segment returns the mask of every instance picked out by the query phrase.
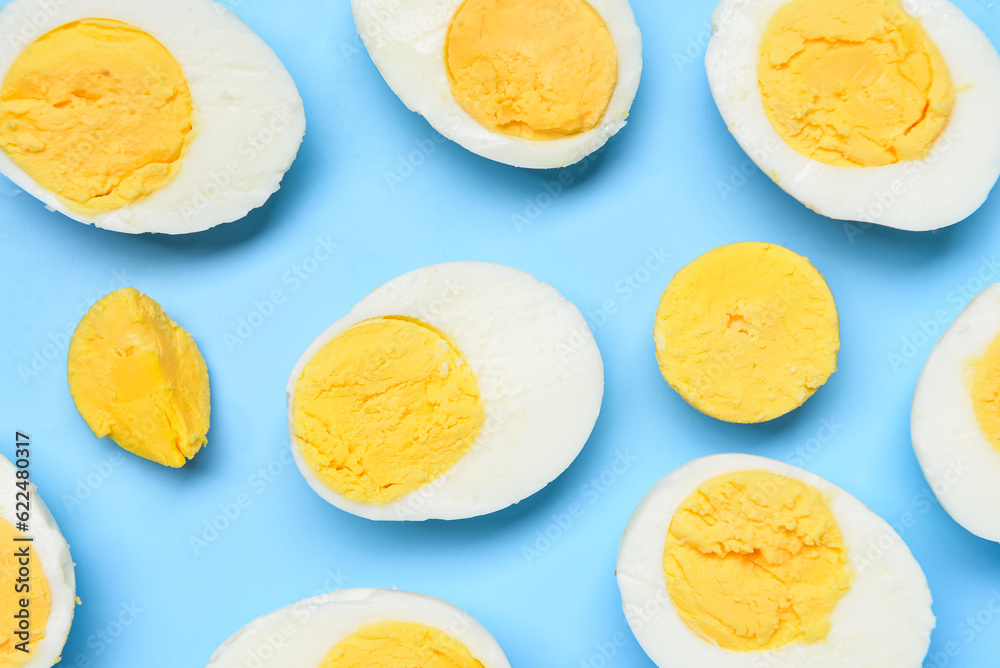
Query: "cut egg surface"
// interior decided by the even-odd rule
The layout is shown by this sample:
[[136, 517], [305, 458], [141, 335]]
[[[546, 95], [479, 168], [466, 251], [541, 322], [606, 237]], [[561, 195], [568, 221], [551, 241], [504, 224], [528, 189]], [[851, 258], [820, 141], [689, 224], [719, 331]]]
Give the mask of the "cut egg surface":
[[289, 432], [296, 464], [313, 489], [331, 504], [356, 515], [378, 520], [458, 519], [492, 513], [525, 499], [559, 476], [580, 453], [596, 422], [603, 398], [603, 362], [591, 332], [580, 311], [554, 288], [519, 270], [488, 263], [454, 262], [414, 270], [373, 291], [311, 344], [297, 364], [288, 382]]
[[616, 571], [626, 618], [639, 643], [656, 665], [663, 667], [772, 668], [841, 668], [848, 665], [869, 668], [919, 668], [928, 649], [935, 621], [925, 575], [905, 544], [892, 528], [853, 496], [816, 475], [777, 461], [748, 455], [732, 454], [700, 458], [678, 469], [654, 485], [631, 517], [620, 544]]
[[1000, 542], [1000, 447], [1000, 283], [986, 289], [969, 304], [939, 340], [924, 367], [914, 395], [911, 424], [912, 443], [925, 477], [943, 507], [957, 522], [976, 535], [989, 540]]
[[714, 11], [706, 64], [712, 92], [725, 123], [748, 156], [783, 189], [815, 212], [831, 218], [877, 224], [921, 232], [952, 225], [970, 216], [983, 204], [1000, 175], [1000, 127], [995, 121], [995, 110], [1000, 104], [1000, 56], [985, 34], [959, 9], [945, 0], [723, 0]]
[[0, 9], [0, 34], [7, 36], [0, 45], [0, 173], [51, 208], [81, 222], [120, 232], [181, 234], [200, 231], [244, 217], [274, 194], [295, 157], [305, 131], [304, 107], [294, 82], [274, 52], [227, 8], [211, 0], [176, 0], [166, 3], [77, 0], [55, 3], [44, 0], [15, 0]]
[[511, 668], [503, 651], [486, 628], [464, 611], [433, 597], [396, 590], [350, 589], [322, 595], [301, 601], [254, 620], [227, 640], [210, 658], [207, 668], [286, 668], [414, 668]]
[[628, 0], [377, 0], [351, 0], [355, 22], [367, 50], [389, 86], [409, 109], [422, 115], [439, 133], [481, 156], [517, 167], [552, 168], [574, 164], [601, 147], [624, 126], [637, 90], [642, 69], [641, 36]]
[[[76, 604], [75, 571], [68, 544], [33, 483], [17, 484], [24, 480], [10, 460], [0, 456], [0, 477], [3, 481], [0, 504], [0, 579], [2, 586], [0, 593], [0, 665], [12, 668], [49, 668], [58, 662], [72, 624]], [[27, 531], [19, 530], [18, 526], [24, 519], [27, 511]]]

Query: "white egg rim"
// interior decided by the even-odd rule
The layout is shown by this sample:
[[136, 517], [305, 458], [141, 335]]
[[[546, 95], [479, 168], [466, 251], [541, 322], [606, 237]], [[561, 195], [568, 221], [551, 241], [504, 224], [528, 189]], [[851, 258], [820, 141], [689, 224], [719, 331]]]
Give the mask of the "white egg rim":
[[[226, 668], [230, 666], [246, 666], [248, 658], [259, 654], [266, 641], [254, 645], [255, 637], [276, 634], [282, 638], [281, 646], [267, 645], [275, 651], [262, 665], [318, 665], [339, 641], [368, 624], [383, 621], [394, 621], [423, 624], [447, 633], [460, 642], [487, 668], [511, 668], [501, 647], [491, 633], [471, 615], [452, 604], [427, 595], [396, 590], [376, 589], [346, 589], [309, 598], [257, 618], [239, 630], [223, 643], [209, 659], [208, 668]], [[289, 645], [301, 649], [298, 639], [304, 630], [306, 635], [323, 632], [323, 643], [308, 651], [306, 656], [283, 657], [282, 653]], [[294, 658], [298, 663], [288, 664], [289, 658]]]
[[[642, 70], [642, 39], [629, 0], [586, 0], [604, 19], [615, 43], [618, 58], [619, 78], [604, 117], [598, 126], [586, 132], [563, 138], [545, 141], [524, 139], [492, 132], [480, 124], [454, 100], [445, 70], [444, 53], [448, 26], [464, 0], [352, 0], [352, 9], [358, 31], [374, 63], [391, 89], [410, 110], [423, 116], [438, 133], [480, 156], [515, 167], [542, 169], [565, 167], [576, 163], [599, 149], [624, 126], [637, 92]], [[423, 28], [423, 34], [408, 36], [408, 44], [386, 37], [395, 20]], [[394, 55], [402, 55], [406, 56], [402, 68], [390, 63]], [[425, 72], [436, 72], [433, 77], [426, 76]]]
[[[306, 481], [324, 500], [351, 514], [379, 521], [463, 520], [500, 511], [537, 493], [562, 474], [579, 455], [593, 431], [603, 402], [604, 380], [603, 360], [592, 333], [580, 310], [552, 286], [522, 271], [504, 265], [470, 261], [431, 265], [403, 274], [374, 290], [312, 342], [294, 367], [287, 385], [288, 429], [294, 460]], [[294, 428], [294, 391], [305, 365], [328, 342], [348, 327], [365, 320], [390, 316], [412, 317], [429, 324], [449, 337], [476, 375], [488, 420], [471, 448], [456, 465], [432, 482], [386, 505], [362, 504], [346, 499], [322, 483], [302, 457]], [[485, 376], [474, 357], [479, 341], [470, 331], [454, 331], [450, 317], [462, 321], [469, 306], [483, 296], [476, 289], [460, 288], [479, 275], [492, 284], [488, 300], [522, 305], [532, 289], [540, 302], [558, 305], [560, 336], [552, 345], [572, 345], [572, 356], [560, 360], [562, 376], [558, 379], [562, 393], [587, 395], [573, 407], [572, 414], [554, 415], [548, 407], [537, 405], [517, 406], [518, 396], [489, 381], [495, 378], [491, 368]], [[539, 384], [552, 378], [543, 377], [544, 361], [554, 359], [552, 350], [541, 346], [537, 330], [504, 331], [504, 336], [522, 351], [518, 361], [533, 370]], [[548, 457], [547, 464], [532, 447], [539, 439], [516, 442], [505, 436], [504, 426], [508, 421], [521, 425], [533, 421], [557, 426], [543, 443]], [[525, 460], [533, 462], [535, 475], [528, 478], [512, 465]], [[446, 303], [442, 296], [455, 285], [460, 286], [451, 302]], [[490, 471], [489, 481], [473, 482], [477, 472]], [[584, 384], [592, 370], [598, 375], [589, 386]], [[513, 480], [506, 480], [504, 471], [517, 473]]]
[[1000, 283], [988, 287], [973, 299], [943, 334], [931, 353], [922, 371], [914, 394], [911, 417], [911, 441], [923, 473], [941, 505], [953, 519], [972, 533], [985, 539], [1000, 543], [1000, 516], [971, 511], [975, 508], [1000, 508], [1000, 453], [981, 431], [966, 380], [969, 360], [981, 358], [1000, 333]]
[[[55, 520], [33, 483], [29, 486], [30, 508], [29, 530], [26, 534], [33, 541], [25, 544], [30, 546], [34, 565], [40, 564], [49, 586], [51, 605], [45, 636], [38, 647], [32, 649], [33, 656], [24, 668], [48, 668], [56, 663], [68, 638], [75, 612], [76, 600], [75, 568], [68, 545]], [[4, 492], [0, 504], [0, 517], [11, 525], [16, 525], [15, 509], [16, 495], [21, 490], [16, 487], [16, 468], [10, 460], [0, 454], [0, 476]]]
[[934, 20], [921, 20], [926, 32], [939, 49], [950, 70], [956, 90], [956, 102], [950, 122], [929, 155], [922, 160], [868, 168], [838, 167], [807, 158], [788, 145], [773, 127], [764, 110], [756, 67], [763, 35], [774, 12], [790, 0], [722, 0], [711, 17], [712, 35], [706, 54], [706, 67], [713, 96], [730, 132], [753, 161], [786, 192], [817, 213], [835, 219], [875, 224], [912, 231], [930, 231], [962, 222], [983, 205], [1000, 176], [1000, 129], [995, 120], [996, 103], [1000, 101], [1000, 55], [982, 30], [948, 0], [902, 0], [904, 10], [917, 17], [934, 16]]
[[[294, 80], [272, 49], [225, 6], [212, 0], [174, 0], [170, 3], [133, 3], [114, 0], [59, 0], [14, 0], [0, 9], [0, 34], [22, 36], [22, 44], [6, 38], [0, 45], [0, 81], [26, 45], [63, 24], [87, 18], [108, 18], [133, 24], [157, 39], [175, 57], [184, 72], [193, 101], [195, 129], [175, 178], [166, 186], [121, 209], [89, 215], [71, 210], [59, 196], [37, 183], [0, 150], [0, 173], [50, 208], [74, 220], [108, 230], [132, 234], [150, 233], [183, 234], [198, 232], [242, 218], [265, 203], [279, 188], [283, 176], [294, 162], [305, 131], [304, 108]], [[262, 66], [269, 73], [267, 82], [245, 80], [236, 85], [226, 68], [206, 67], [193, 74], [190, 63], [217, 63], [231, 52], [218, 49], [220, 35], [230, 41], [226, 46], [239, 50], [241, 58]], [[230, 103], [235, 90], [244, 97], [240, 105]], [[248, 141], [257, 137], [260, 150]], [[240, 180], [241, 190], [231, 187]], [[213, 115], [202, 113], [211, 106]], [[268, 171], [269, 165], [281, 169]]]
[[[930, 646], [930, 636], [936, 622], [930, 608], [932, 601], [925, 575], [902, 538], [889, 525], [854, 496], [819, 476], [776, 460], [745, 454], [720, 454], [697, 459], [681, 467], [653, 485], [631, 516], [619, 547], [616, 572], [626, 619], [640, 645], [657, 666], [688, 665], [710, 665], [714, 668], [796, 668], [807, 665], [811, 668], [842, 668], [841, 657], [834, 656], [827, 662], [830, 647], [850, 647], [871, 633], [871, 626], [854, 619], [869, 619], [862, 614], [869, 604], [859, 593], [862, 579], [870, 586], [880, 585], [889, 593], [901, 574], [903, 579], [917, 584], [918, 592], [909, 591], [914, 604], [895, 611], [897, 618], [912, 612], [905, 627], [914, 636], [898, 644], [911, 652], [912, 661], [893, 664], [895, 668], [919, 668]], [[839, 602], [831, 617], [831, 631], [826, 641], [812, 645], [790, 645], [772, 651], [740, 652], [725, 650], [689, 630], [676, 611], [669, 594], [663, 569], [666, 530], [678, 506], [703, 483], [724, 474], [746, 470], [763, 470], [793, 478], [822, 491], [838, 520], [856, 577], [851, 589]], [[841, 520], [846, 513], [852, 516], [850, 524]], [[844, 632], [852, 624], [854, 635]]]

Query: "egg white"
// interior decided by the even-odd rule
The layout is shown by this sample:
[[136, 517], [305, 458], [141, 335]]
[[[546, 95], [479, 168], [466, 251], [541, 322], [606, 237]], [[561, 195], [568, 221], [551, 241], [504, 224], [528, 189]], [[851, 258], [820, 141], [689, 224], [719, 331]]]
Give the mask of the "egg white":
[[928, 36], [936, 44], [948, 67], [956, 92], [954, 111], [946, 128], [927, 158], [868, 168], [832, 166], [805, 157], [785, 142], [773, 127], [764, 110], [758, 75], [758, 61], [764, 34], [774, 13], [789, 0], [722, 0], [711, 17], [713, 34], [707, 50], [706, 65], [712, 93], [729, 130], [753, 161], [784, 190], [817, 213], [835, 219], [866, 222], [913, 231], [933, 230], [960, 222], [975, 212], [985, 201], [1000, 175], [1000, 126], [996, 119], [996, 109], [1000, 107], [1000, 55], [981, 29], [948, 0], [903, 0], [904, 10], [920, 19]]
[[911, 420], [912, 444], [924, 474], [943, 507], [957, 522], [976, 535], [993, 541], [1000, 542], [1000, 460], [1000, 453], [981, 431], [975, 412], [970, 389], [974, 368], [970, 362], [981, 358], [1000, 333], [1000, 283], [986, 289], [969, 304], [939, 340], [924, 367], [914, 395]]
[[454, 606], [433, 597], [403, 591], [371, 589], [347, 589], [307, 599], [265, 615], [249, 623], [222, 644], [209, 660], [208, 668], [245, 668], [252, 665], [262, 668], [316, 667], [340, 641], [368, 624], [390, 621], [422, 624], [445, 632], [466, 646], [470, 653], [487, 668], [511, 668], [504, 653], [489, 631], [470, 615]]
[[248, 212], [263, 205], [280, 187], [280, 181], [294, 160], [306, 129], [302, 101], [293, 80], [273, 50], [223, 5], [211, 0], [172, 0], [168, 2], [124, 2], [120, 0], [13, 0], [0, 11], [0, 81], [26, 46], [48, 32], [70, 22], [91, 18], [113, 19], [134, 25], [154, 37], [175, 57], [185, 75], [193, 102], [193, 134], [175, 179], [159, 190], [121, 209], [90, 215], [70, 210], [54, 193], [40, 186], [0, 150], [0, 173], [47, 206], [75, 220], [118, 232], [180, 234], [196, 232], [245, 217]]
[[[819, 476], [781, 462], [749, 455], [726, 454], [700, 458], [678, 469], [655, 484], [631, 517], [620, 545], [616, 569], [625, 615], [640, 645], [659, 667], [711, 666], [715, 668], [839, 668], [919, 668], [928, 649], [935, 618], [931, 611], [931, 596], [924, 573], [897, 532], [853, 496]], [[679, 505], [702, 484], [721, 475], [746, 470], [766, 471], [792, 478], [818, 489], [825, 497], [841, 529], [854, 577], [851, 588], [831, 614], [831, 629], [826, 640], [815, 644], [792, 644], [775, 650], [742, 652], [726, 650], [690, 631], [677, 613], [667, 589], [663, 565], [667, 529]]]
[[604, 19], [616, 46], [618, 62], [618, 82], [602, 122], [591, 131], [553, 140], [530, 140], [492, 132], [480, 124], [456, 102], [451, 92], [444, 55], [448, 27], [464, 0], [352, 0], [351, 4], [357, 28], [374, 63], [390, 87], [409, 109], [423, 116], [439, 133], [475, 153], [492, 160], [518, 167], [553, 168], [574, 164], [600, 148], [624, 126], [637, 91], [642, 69], [642, 47], [641, 36], [628, 0], [587, 0]]

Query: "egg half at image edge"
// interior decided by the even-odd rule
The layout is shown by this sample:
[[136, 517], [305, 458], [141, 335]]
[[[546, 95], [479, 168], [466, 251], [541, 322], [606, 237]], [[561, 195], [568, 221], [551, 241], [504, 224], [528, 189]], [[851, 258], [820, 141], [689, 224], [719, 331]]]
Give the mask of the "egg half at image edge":
[[553, 168], [574, 164], [600, 148], [624, 126], [636, 93], [642, 69], [641, 36], [628, 0], [371, 0], [351, 0], [356, 25], [371, 58], [392, 90], [410, 110], [420, 114], [443, 136], [484, 157], [518, 167]]
[[107, 0], [78, 0], [56, 3], [45, 0], [14, 0], [0, 10], [0, 52], [0, 173], [50, 208], [78, 221], [118, 232], [178, 234], [196, 232], [243, 218], [273, 195], [295, 158], [306, 128], [302, 101], [292, 79], [274, 52], [229, 10], [212, 0], [174, 0], [168, 3]]
[[[0, 478], [3, 482], [0, 502], [0, 540], [4, 546], [0, 558], [0, 579], [3, 585], [0, 591], [0, 639], [0, 665], [16, 668], [49, 668], [58, 662], [72, 625], [76, 603], [75, 571], [68, 544], [33, 483], [24, 483], [13, 463], [0, 455]], [[27, 521], [28, 531], [20, 531], [17, 527], [21, 521]]]
[[871, 223], [913, 231], [935, 230], [962, 221], [981, 207], [1000, 175], [1000, 131], [995, 111], [1000, 105], [1000, 56], [986, 35], [959, 9], [946, 0], [724, 0], [714, 11], [706, 64], [713, 96], [731, 133], [756, 164], [783, 189], [814, 211], [830, 218]]
[[658, 667], [711, 666], [715, 668], [842, 668], [847, 665], [871, 668], [921, 668], [935, 623], [927, 580], [905, 543], [891, 527], [853, 496], [820, 477], [784, 463], [751, 455], [727, 454], [700, 458], [678, 469], [654, 485], [632, 515], [620, 544], [616, 571], [626, 618], [639, 643]]
[[421, 268], [395, 279], [372, 292], [312, 343], [298, 362], [288, 382], [289, 429], [294, 459], [310, 486], [328, 502], [351, 513], [376, 520], [466, 519], [501, 510], [543, 489], [573, 462], [590, 436], [601, 407], [604, 385], [603, 361], [592, 334], [580, 311], [554, 288], [517, 269], [481, 262], [455, 262]]
[[1000, 423], [1000, 283], [987, 288], [966, 307], [937, 343], [923, 369], [913, 400], [911, 424], [912, 443], [926, 479], [943, 507], [957, 522], [976, 535], [1000, 543]]
[[486, 628], [464, 611], [433, 597], [396, 590], [352, 589], [325, 594], [301, 601], [254, 620], [227, 640], [210, 658], [207, 668], [283, 668], [289, 666], [300, 668], [411, 668], [415, 666], [447, 666], [451, 668], [511, 668], [503, 652]]

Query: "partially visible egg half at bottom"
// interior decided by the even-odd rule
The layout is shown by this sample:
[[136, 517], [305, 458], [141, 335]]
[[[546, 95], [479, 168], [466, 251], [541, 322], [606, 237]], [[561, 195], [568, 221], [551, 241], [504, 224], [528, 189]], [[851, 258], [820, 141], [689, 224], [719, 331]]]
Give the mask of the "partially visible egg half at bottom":
[[498, 511], [537, 492], [561, 474], [579, 454], [594, 427], [602, 402], [604, 385], [603, 362], [592, 333], [579, 310], [552, 287], [515, 268], [481, 262], [453, 262], [418, 269], [397, 278], [370, 293], [310, 345], [294, 369], [287, 385], [290, 439], [296, 464], [312, 488], [331, 504], [354, 514], [376, 520], [460, 519]]
[[[16, 668], [49, 668], [58, 662], [71, 627], [76, 605], [75, 571], [68, 544], [33, 483], [24, 481], [12, 462], [0, 456], [0, 572], [0, 665]], [[21, 521], [27, 521], [28, 531], [20, 531], [17, 527]]]
[[976, 535], [1000, 543], [1000, 392], [1000, 283], [986, 289], [969, 304], [939, 340], [924, 367], [913, 400], [911, 424], [912, 443], [925, 477], [943, 507], [957, 522]]
[[714, 12], [706, 62], [712, 93], [729, 130], [762, 171], [807, 207], [827, 217], [920, 231], [942, 228], [967, 218], [983, 204], [1000, 175], [1000, 130], [995, 111], [1000, 105], [1000, 57], [988, 38], [961, 10], [944, 0], [723, 0]]
[[601, 147], [624, 126], [639, 85], [642, 66], [641, 36], [628, 0], [369, 0], [351, 0], [356, 26], [373, 61], [392, 90], [409, 109], [423, 116], [438, 132], [480, 156], [518, 167], [552, 168], [575, 164]]
[[935, 622], [926, 578], [904, 542], [891, 527], [853, 496], [816, 475], [780, 462], [750, 455], [728, 454], [700, 458], [678, 469], [654, 485], [633, 514], [621, 542], [616, 566], [625, 616], [642, 648], [659, 667], [768, 668], [919, 668], [927, 652]]
[[210, 658], [207, 668], [288, 668], [414, 668], [511, 668], [503, 652], [486, 628], [464, 611], [433, 597], [396, 590], [350, 589], [321, 595], [301, 601], [254, 620], [227, 640]]
[[292, 78], [273, 51], [222, 4], [209, 0], [173, 0], [164, 3], [135, 0], [14, 0], [0, 9], [0, 155], [0, 173], [50, 208], [78, 221], [118, 232], [180, 234], [200, 231], [244, 217], [272, 196], [295, 158], [306, 128], [302, 101]]

